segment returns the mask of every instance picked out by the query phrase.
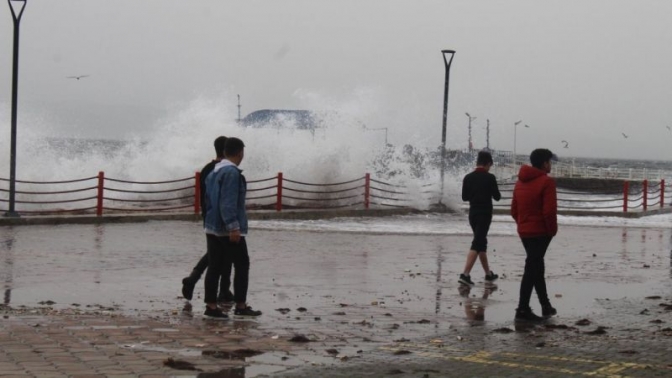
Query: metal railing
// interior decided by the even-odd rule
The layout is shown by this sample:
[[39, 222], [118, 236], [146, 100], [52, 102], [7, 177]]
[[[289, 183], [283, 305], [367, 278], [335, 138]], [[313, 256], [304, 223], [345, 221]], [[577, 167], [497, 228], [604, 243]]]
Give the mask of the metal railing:
[[[17, 212], [27, 215], [70, 214], [96, 214], [148, 212], [185, 211], [200, 213], [200, 173], [191, 177], [160, 181], [135, 181], [106, 177], [103, 171], [96, 176], [64, 181], [17, 181]], [[372, 178], [368, 173], [361, 177], [350, 180], [328, 183], [311, 183], [286, 178], [279, 172], [276, 176], [248, 181], [247, 205], [249, 209], [272, 210], [278, 211], [299, 209], [390, 208], [414, 208], [419, 202], [436, 203], [442, 199], [438, 184], [427, 184], [413, 187]], [[579, 190], [557, 189], [558, 209], [564, 210], [597, 211], [647, 211], [665, 206], [665, 200], [671, 198], [671, 189], [665, 185], [665, 180], [655, 181], [626, 181], [620, 194], [597, 186]], [[504, 208], [510, 205], [515, 183], [510, 180], [499, 183], [503, 199], [493, 205], [498, 208]], [[0, 211], [6, 211], [8, 189], [4, 188], [9, 180], [0, 177]]]
[[[96, 176], [64, 181], [15, 181], [19, 186], [16, 203], [18, 207], [17, 212], [26, 215], [75, 214], [95, 214], [99, 216], [110, 213], [157, 212], [174, 211], [192, 211], [196, 214], [200, 213], [200, 176], [198, 172], [192, 177], [160, 181], [134, 181], [107, 177], [103, 171]], [[409, 198], [403, 190], [392, 184], [370, 178], [368, 173], [362, 177], [346, 181], [329, 183], [310, 183], [285, 178], [281, 172], [277, 176], [248, 181], [247, 207], [251, 209], [269, 209], [279, 211], [286, 209], [325, 209], [360, 208], [410, 207]], [[8, 203], [7, 194], [9, 190], [2, 187], [2, 183], [9, 183], [8, 179], [0, 178], [0, 211], [5, 211]]]

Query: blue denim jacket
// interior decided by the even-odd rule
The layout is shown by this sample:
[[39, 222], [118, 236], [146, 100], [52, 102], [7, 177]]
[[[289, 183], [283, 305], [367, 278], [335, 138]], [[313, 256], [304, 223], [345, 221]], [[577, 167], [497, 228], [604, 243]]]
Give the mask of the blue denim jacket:
[[225, 159], [216, 165], [213, 171], [206, 177], [206, 206], [205, 229], [206, 233], [222, 236], [228, 236], [228, 232], [238, 229], [242, 235], [246, 235], [248, 231], [248, 224], [245, 206], [246, 196], [246, 181], [240, 169], [228, 160]]

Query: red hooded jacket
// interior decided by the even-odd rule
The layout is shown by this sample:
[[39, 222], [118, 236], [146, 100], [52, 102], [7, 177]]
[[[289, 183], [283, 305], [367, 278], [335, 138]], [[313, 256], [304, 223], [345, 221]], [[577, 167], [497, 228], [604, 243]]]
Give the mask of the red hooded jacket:
[[557, 197], [555, 181], [543, 170], [527, 165], [523, 165], [520, 170], [518, 176], [518, 180], [515, 185], [511, 207], [511, 214], [517, 224], [517, 230], [519, 235], [524, 238], [544, 236], [555, 236], [558, 230], [557, 221]]

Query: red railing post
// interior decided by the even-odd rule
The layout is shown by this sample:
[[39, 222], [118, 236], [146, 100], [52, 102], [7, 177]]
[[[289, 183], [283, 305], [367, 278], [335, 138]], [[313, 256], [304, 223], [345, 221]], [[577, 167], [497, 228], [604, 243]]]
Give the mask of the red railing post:
[[281, 212], [282, 208], [282, 197], [283, 177], [283, 173], [279, 171], [277, 178], [277, 191], [276, 206], [276, 210], [277, 212]]
[[628, 209], [628, 201], [629, 185], [629, 181], [625, 180], [627, 181], [624, 181], [623, 192], [623, 212], [626, 213], [627, 213]]
[[648, 206], [648, 180], [644, 179], [642, 183], [643, 191], [643, 211], [645, 211], [646, 213]]
[[104, 172], [100, 171], [98, 175], [97, 200], [96, 215], [100, 217], [103, 213], [103, 205], [104, 183]]
[[194, 189], [195, 187], [194, 200], [194, 211], [195, 215], [200, 213], [201, 193], [200, 172], [196, 172], [195, 175], [195, 182]]
[[369, 209], [370, 205], [370, 174], [366, 172], [365, 177], [365, 182], [364, 201], [364, 205], [365, 209]]
[[664, 202], [665, 184], [665, 180], [663, 179], [661, 179], [660, 184], [660, 207], [663, 208], [664, 206]]

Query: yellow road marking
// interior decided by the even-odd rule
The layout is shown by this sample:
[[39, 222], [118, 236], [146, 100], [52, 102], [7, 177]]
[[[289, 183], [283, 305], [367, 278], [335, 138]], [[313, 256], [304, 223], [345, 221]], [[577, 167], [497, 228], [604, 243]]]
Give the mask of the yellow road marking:
[[[480, 351], [466, 356], [456, 356], [446, 355], [446, 352], [458, 352], [463, 353], [466, 351], [445, 346], [434, 345], [430, 347], [423, 345], [407, 343], [403, 343], [395, 346], [385, 346], [380, 348], [384, 350], [397, 351], [404, 349], [412, 350], [416, 354], [424, 357], [444, 359], [491, 365], [497, 365], [505, 367], [570, 374], [611, 378], [627, 378], [627, 375], [620, 375], [620, 373], [627, 369], [643, 369], [651, 367], [651, 365], [623, 362], [603, 361], [599, 361], [583, 358], [577, 358], [532, 354], [525, 354], [508, 352], [492, 353], [484, 351]], [[595, 370], [589, 371], [581, 371], [558, 367], [541, 366], [509, 361], [504, 361], [493, 359], [493, 357], [503, 357], [518, 358], [569, 362], [602, 365], [604, 365]]]

